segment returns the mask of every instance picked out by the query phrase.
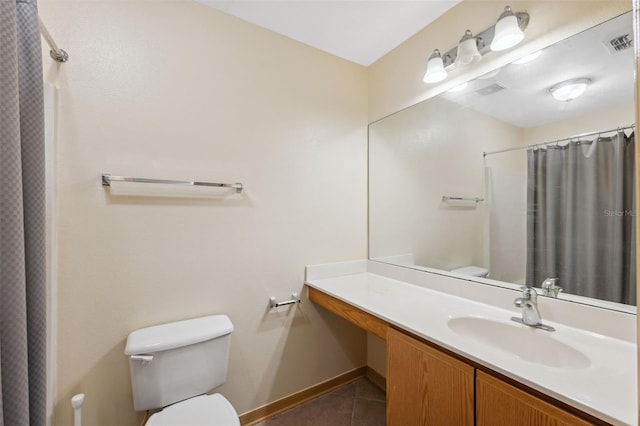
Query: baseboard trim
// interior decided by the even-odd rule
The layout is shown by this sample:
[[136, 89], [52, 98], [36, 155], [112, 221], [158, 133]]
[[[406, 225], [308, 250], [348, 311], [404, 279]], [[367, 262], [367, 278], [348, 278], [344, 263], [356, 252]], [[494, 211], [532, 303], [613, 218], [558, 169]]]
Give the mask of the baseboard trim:
[[[332, 391], [337, 388], [344, 385], [366, 376], [369, 377], [369, 367], [363, 366], [350, 371], [328, 380], [272, 402], [264, 405], [239, 416], [241, 425], [244, 426], [251, 426], [262, 421], [302, 404], [312, 399]], [[381, 377], [378, 372], [374, 372]]]
[[369, 366], [366, 366], [366, 377], [375, 385], [379, 388], [386, 393], [386, 377], [380, 373]]

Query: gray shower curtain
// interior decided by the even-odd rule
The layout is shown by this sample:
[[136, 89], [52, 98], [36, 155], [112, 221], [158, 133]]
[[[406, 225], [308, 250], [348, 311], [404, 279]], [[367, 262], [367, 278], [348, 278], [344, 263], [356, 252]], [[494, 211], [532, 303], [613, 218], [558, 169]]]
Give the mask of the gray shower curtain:
[[614, 136], [597, 138], [592, 141], [572, 142], [565, 146], [554, 146], [528, 151], [527, 220], [527, 285], [539, 287], [546, 277], [559, 277], [561, 286], [568, 293], [634, 305], [636, 301], [635, 271], [634, 180], [634, 134], [628, 137], [621, 131]]
[[35, 0], [0, 0], [0, 426], [46, 425], [46, 300], [45, 229], [45, 195], [43, 86], [40, 38]]

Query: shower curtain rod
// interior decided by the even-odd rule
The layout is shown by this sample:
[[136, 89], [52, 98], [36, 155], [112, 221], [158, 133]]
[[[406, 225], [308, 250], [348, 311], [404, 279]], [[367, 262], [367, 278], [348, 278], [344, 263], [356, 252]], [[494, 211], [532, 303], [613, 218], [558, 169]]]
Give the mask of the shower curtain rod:
[[46, 27], [40, 17], [38, 17], [39, 28], [41, 34], [47, 42], [50, 47], [50, 54], [51, 58], [58, 62], [67, 62], [69, 58], [68, 54], [63, 50], [59, 48], [53, 39], [51, 35]]
[[602, 131], [596, 131], [579, 134], [568, 137], [545, 142], [541, 143], [534, 144], [530, 144], [525, 146], [506, 149], [494, 151], [487, 152], [483, 152], [483, 158], [489, 155], [507, 152], [524, 149], [531, 149], [540, 146], [555, 144], [564, 141], [568, 141], [579, 138], [607, 133], [629, 129], [634, 129], [636, 125], [632, 124], [630, 125]]

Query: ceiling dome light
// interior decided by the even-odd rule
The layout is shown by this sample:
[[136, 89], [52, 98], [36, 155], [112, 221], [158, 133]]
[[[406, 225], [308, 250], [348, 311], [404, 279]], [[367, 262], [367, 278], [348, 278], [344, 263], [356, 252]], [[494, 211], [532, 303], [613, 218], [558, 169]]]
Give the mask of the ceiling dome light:
[[508, 49], [520, 43], [524, 38], [524, 34], [518, 24], [518, 20], [516, 16], [512, 11], [511, 6], [506, 6], [503, 13], [500, 16], [495, 26], [494, 35], [490, 48], [493, 51], [500, 51]]
[[443, 80], [447, 77], [447, 72], [444, 68], [443, 61], [439, 50], [435, 49], [433, 53], [430, 57], [427, 64], [427, 69], [423, 81], [426, 83], [435, 83], [439, 82]]
[[464, 35], [460, 41], [457, 48], [457, 55], [455, 61], [456, 67], [464, 67], [476, 62], [481, 59], [481, 55], [478, 50], [476, 38], [472, 35], [471, 31], [467, 29]]
[[514, 64], [519, 64], [517, 65], [524, 64], [530, 62], [531, 62], [536, 59], [542, 54], [542, 50], [538, 50], [538, 51], [532, 53], [528, 55], [522, 57], [512, 62]]
[[569, 101], [578, 97], [584, 93], [587, 87], [591, 82], [591, 80], [586, 78], [582, 78], [578, 79], [574, 79], [563, 82], [558, 84], [554, 86], [549, 89], [552, 95], [556, 100], [561, 101]]

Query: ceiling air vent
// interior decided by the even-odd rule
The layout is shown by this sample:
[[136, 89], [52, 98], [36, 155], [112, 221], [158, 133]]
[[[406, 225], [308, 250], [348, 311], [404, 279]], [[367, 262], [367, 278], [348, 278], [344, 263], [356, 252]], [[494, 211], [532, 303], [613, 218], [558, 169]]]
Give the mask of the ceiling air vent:
[[491, 95], [508, 88], [499, 82], [496, 82], [488, 86], [486, 86], [476, 91], [479, 94], [485, 96]]
[[604, 43], [610, 51], [612, 53], [614, 53], [622, 51], [632, 47], [633, 45], [633, 39], [631, 34], [625, 34], [619, 35], [614, 37], [609, 40], [604, 42]]

